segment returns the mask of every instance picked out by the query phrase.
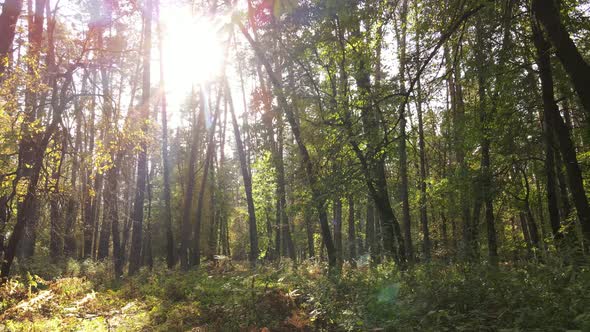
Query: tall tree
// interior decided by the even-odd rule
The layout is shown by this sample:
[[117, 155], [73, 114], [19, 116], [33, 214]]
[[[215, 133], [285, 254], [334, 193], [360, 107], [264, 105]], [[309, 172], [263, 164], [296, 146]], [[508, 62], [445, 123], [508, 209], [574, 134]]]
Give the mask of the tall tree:
[[[180, 259], [181, 267], [186, 270], [190, 267], [189, 256], [191, 233], [191, 217], [193, 198], [196, 181], [196, 167], [200, 144], [200, 139], [199, 130], [202, 125], [201, 122], [203, 117], [205, 102], [202, 98], [199, 98], [200, 102], [199, 111], [193, 115], [193, 123], [191, 133], [191, 141], [189, 153], [189, 158], [187, 170], [187, 182], [184, 195], [183, 214], [181, 233], [181, 240]], [[191, 109], [194, 102], [194, 89], [191, 95]]]
[[326, 201], [321, 191], [318, 187], [318, 181], [308, 149], [303, 140], [301, 133], [299, 124], [295, 116], [295, 112], [293, 104], [288, 102], [283, 90], [283, 86], [265, 55], [260, 46], [250, 35], [244, 26], [238, 22], [238, 26], [250, 45], [254, 50], [257, 57], [262, 63], [275, 89], [279, 102], [280, 106], [283, 110], [289, 123], [300, 153], [304, 170], [312, 193], [312, 201], [318, 213], [319, 217], [322, 237], [328, 256], [329, 266], [335, 268], [337, 261], [335, 248], [329, 226], [326, 208]]
[[147, 142], [145, 141], [147, 137], [150, 105], [151, 81], [150, 82], [151, 50], [152, 10], [152, 0], [146, 0], [143, 14], [144, 26], [144, 36], [142, 50], [143, 78], [142, 79], [142, 93], [141, 104], [139, 108], [138, 120], [141, 122], [141, 131], [144, 137], [140, 145], [140, 150], [138, 154], [137, 174], [136, 193], [131, 218], [133, 225], [133, 229], [129, 263], [129, 274], [132, 275], [138, 271], [141, 263], [141, 256], [143, 223], [145, 192], [148, 168], [147, 159]]
[[158, 42], [160, 70], [160, 100], [162, 128], [162, 165], [163, 179], [164, 221], [166, 229], [166, 250], [167, 254], [166, 259], [168, 268], [172, 268], [175, 264], [174, 249], [174, 243], [172, 227], [171, 197], [170, 180], [170, 164], [168, 146], [168, 121], [165, 79], [164, 60], [163, 42], [162, 29], [162, 23], [160, 19], [160, 3], [158, 0], [156, 5], [158, 24]]
[[[190, 262], [192, 266], [196, 266], [200, 265], [200, 261], [201, 247], [200, 243], [202, 223], [202, 213], [204, 205], [204, 197], [206, 189], [206, 185], [210, 179], [209, 178], [210, 169], [212, 168], [213, 158], [215, 151], [215, 130], [220, 108], [219, 105], [221, 95], [224, 91], [220, 89], [215, 107], [216, 107], [213, 117], [212, 122], [207, 130], [207, 144], [203, 169], [203, 172], [201, 180], [201, 185], [197, 199], [196, 215], [193, 227], [193, 251]], [[205, 92], [204, 88], [200, 88], [200, 92], [201, 105], [206, 101]]]
[[552, 44], [554, 45], [557, 56], [563, 65], [571, 80], [574, 88], [584, 108], [587, 117], [590, 118], [590, 66], [586, 61], [573, 41], [561, 19], [561, 16], [558, 5], [560, 1], [554, 0], [532, 0], [532, 9], [535, 15], [543, 26]]
[[[559, 112], [558, 106], [554, 98], [554, 87], [552, 70], [551, 66], [549, 49], [546, 42], [540, 33], [536, 33], [535, 42], [537, 50], [537, 63], [539, 70], [544, 109], [544, 118], [548, 125], [553, 129], [553, 133], [557, 139], [558, 146], [566, 165], [567, 179], [577, 213], [582, 229], [586, 241], [590, 241], [590, 208], [583, 184], [582, 174], [577, 159], [576, 152], [567, 127]], [[552, 225], [554, 232], [557, 225]]]
[[22, 0], [6, 0], [2, 7], [2, 12], [0, 15], [0, 75], [4, 72], [8, 65], [8, 57], [11, 53], [12, 44], [15, 36], [17, 22], [22, 10], [23, 2]]
[[252, 193], [252, 181], [241, 136], [234, 108], [234, 106], [230, 88], [226, 78], [225, 83], [225, 95], [227, 99], [234, 131], [234, 137], [236, 142], [240, 165], [246, 196], [248, 214], [248, 218], [250, 246], [250, 252], [249, 259], [252, 266], [255, 266], [259, 253], [259, 249], [257, 229], [255, 209]]

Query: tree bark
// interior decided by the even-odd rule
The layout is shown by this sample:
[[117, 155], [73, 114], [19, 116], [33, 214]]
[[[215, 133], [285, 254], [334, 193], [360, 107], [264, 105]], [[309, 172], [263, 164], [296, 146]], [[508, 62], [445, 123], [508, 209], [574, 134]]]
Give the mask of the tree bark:
[[62, 202], [59, 184], [60, 179], [62, 175], [62, 166], [65, 158], [67, 146], [67, 141], [66, 132], [62, 131], [63, 139], [61, 143], [61, 151], [59, 160], [56, 169], [53, 171], [52, 178], [55, 184], [52, 192], [51, 191], [50, 206], [50, 256], [52, 261], [55, 262], [63, 255], [63, 239], [64, 229], [60, 211], [62, 207]]
[[[483, 52], [483, 50], [487, 47], [484, 41], [485, 29], [482, 14], [476, 22], [476, 37], [477, 41], [476, 53], [476, 57], [478, 65], [477, 72], [478, 86], [479, 108], [481, 131], [481, 149], [482, 153], [479, 195], [478, 201], [484, 203], [485, 207], [485, 219], [487, 231], [488, 253], [488, 258], [491, 265], [496, 266], [498, 263], [497, 243], [493, 210], [493, 198], [491, 190], [492, 179], [490, 155], [490, 112], [488, 102], [487, 104], [488, 79], [486, 63], [488, 62]], [[474, 213], [474, 220], [480, 217]], [[478, 228], [477, 223], [473, 227]]]
[[354, 196], [349, 194], [348, 199], [348, 244], [349, 258], [351, 266], [356, 267], [356, 259], [357, 257], [356, 242], [355, 217]]
[[[402, 222], [404, 230], [404, 242], [406, 255], [409, 262], [413, 262], [414, 257], [411, 233], [410, 206], [409, 206], [407, 158], [406, 110], [407, 104], [403, 103], [399, 111], [399, 152], [400, 188], [400, 196], [402, 203]], [[398, 36], [399, 46], [399, 77], [402, 94], [406, 94], [406, 52], [407, 30], [407, 17], [408, 7], [407, 0], [402, 0], [400, 17], [401, 31], [401, 35]]]
[[[219, 112], [219, 101], [222, 92], [220, 91], [217, 100], [216, 109], [211, 126], [208, 131], [207, 146], [205, 157], [205, 162], [203, 168], [203, 173], [197, 201], [195, 224], [193, 226], [193, 250], [190, 262], [192, 266], [199, 266], [201, 253], [200, 247], [201, 227], [203, 204], [206, 186], [206, 185], [209, 180], [209, 173], [215, 149], [215, 129]], [[201, 88], [201, 104], [204, 108], [206, 104], [203, 88]]]
[[200, 102], [199, 112], [196, 113], [191, 134], [192, 138], [192, 144], [190, 144], [189, 161], [187, 171], [187, 182], [186, 191], [184, 195], [183, 218], [181, 242], [180, 257], [181, 268], [187, 271], [190, 266], [189, 257], [189, 253], [191, 234], [191, 215], [194, 192], [196, 181], [196, 165], [199, 152], [200, 142], [200, 136], [198, 132], [200, 128], [204, 110], [205, 101]]
[[342, 202], [339, 197], [334, 200], [333, 205], [333, 223], [334, 241], [337, 259], [338, 266], [342, 266], [343, 257], [342, 234]]
[[556, 0], [532, 0], [532, 6], [533, 12], [539, 21], [544, 27], [547, 34], [556, 51], [557, 56], [569, 76], [575, 90], [583, 106], [586, 113], [586, 117], [590, 119], [590, 66], [585, 60], [573, 41], [570, 36], [566, 28], [561, 20], [559, 10], [556, 4]]
[[22, 10], [23, 2], [22, 0], [8, 0], [4, 2], [0, 16], [0, 74], [3, 74], [8, 64], [8, 58], [11, 53], [12, 44], [15, 36], [16, 25]]
[[304, 220], [306, 229], [307, 241], [307, 246], [309, 258], [311, 258], [315, 257], [315, 256], [314, 233], [309, 211], [305, 211], [304, 214]]
[[73, 66], [68, 69], [64, 75], [65, 78], [60, 89], [58, 89], [57, 82], [57, 78], [52, 78], [52, 103], [53, 115], [50, 124], [47, 126], [38, 143], [34, 145], [34, 154], [35, 158], [29, 173], [30, 176], [25, 195], [17, 216], [17, 220], [10, 237], [4, 252], [4, 260], [1, 267], [0, 278], [4, 279], [9, 276], [11, 266], [16, 253], [17, 246], [22, 237], [25, 226], [34, 215], [35, 211], [34, 207], [36, 199], [36, 189], [43, 164], [43, 158], [50, 140], [57, 129], [61, 121], [61, 116], [67, 105], [67, 92], [73, 79], [72, 74], [77, 67]]
[[373, 199], [371, 195], [367, 195], [366, 214], [366, 218], [365, 241], [365, 248], [371, 259], [373, 262], [375, 259], [375, 254], [376, 250], [375, 249], [376, 245], [375, 236], [375, 227], [374, 229], [375, 221]]
[[[147, 144], [144, 138], [140, 145], [140, 150], [138, 154], [136, 192], [133, 209], [131, 216], [133, 229], [130, 254], [129, 263], [129, 269], [128, 274], [133, 275], [138, 271], [141, 263], [142, 235], [145, 193], [147, 176]], [[152, 0], [146, 0], [146, 5], [144, 15], [144, 36], [142, 54], [143, 71], [142, 86], [142, 98], [139, 118], [141, 122], [141, 131], [144, 137], [147, 137], [150, 103], [150, 75], [151, 53], [152, 2]]]
[[[75, 140], [72, 160], [70, 185], [72, 190], [69, 194], [65, 209], [64, 243], [63, 252], [66, 257], [71, 257], [75, 255], [77, 247], [75, 235], [75, 228], [79, 206], [79, 199], [82, 198], [78, 193], [77, 183], [78, 179], [78, 173], [81, 165], [80, 160], [80, 153], [82, 146], [82, 120], [83, 116], [82, 111], [82, 103], [78, 101], [75, 106], [74, 113], [76, 124]], [[86, 93], [86, 86], [88, 78], [88, 71], [86, 71], [82, 79], [82, 85], [81, 89], [82, 93]]]
[[[557, 138], [558, 146], [566, 166], [567, 179], [572, 195], [578, 218], [580, 222], [586, 243], [590, 242], [590, 206], [584, 188], [582, 174], [577, 159], [575, 148], [571, 139], [568, 129], [559, 113], [559, 110], [554, 98], [554, 86], [548, 44], [539, 31], [535, 36], [535, 44], [537, 51], [537, 64], [539, 68], [544, 109], [544, 118], [547, 123], [547, 126], [553, 129], [553, 134]], [[558, 225], [552, 225], [554, 233], [559, 230]]]
[[[404, 265], [407, 259], [405, 241], [401, 229], [390, 202], [385, 169], [385, 153], [381, 153], [383, 146], [383, 137], [379, 137], [378, 106], [374, 104], [370, 93], [371, 89], [370, 76], [365, 59], [361, 57], [358, 66], [359, 70], [355, 78], [362, 97], [368, 106], [363, 108], [361, 114], [363, 127], [367, 137], [367, 148], [365, 152], [361, 150], [358, 143], [350, 135], [349, 142], [361, 164], [369, 192], [379, 212], [380, 233], [382, 238], [385, 257], [394, 258], [399, 265]], [[378, 65], [377, 73], [380, 77], [380, 65]], [[361, 30], [359, 26], [355, 33]], [[344, 43], [340, 37], [341, 45]]]
[[160, 94], [162, 130], [162, 160], [163, 182], [164, 218], [164, 222], [166, 229], [166, 262], [169, 269], [173, 267], [175, 263], [174, 250], [174, 243], [172, 225], [171, 200], [170, 177], [170, 164], [168, 146], [168, 130], [167, 105], [164, 74], [164, 56], [163, 47], [162, 24], [160, 20], [160, 0], [156, 0], [158, 27], [158, 38], [160, 73]]
[[258, 239], [255, 209], [252, 192], [252, 182], [251, 175], [249, 171], [243, 142], [240, 133], [239, 127], [235, 113], [233, 101], [229, 84], [226, 79], [225, 84], [225, 94], [229, 104], [228, 104], [231, 115], [233, 128], [240, 162], [240, 166], [245, 190], [249, 220], [248, 224], [249, 228], [250, 250], [249, 259], [252, 266], [255, 266], [259, 255]]
[[[100, 70], [102, 87], [103, 103], [103, 117], [104, 139], [104, 144], [109, 154], [112, 163], [106, 173], [106, 182], [118, 180], [108, 177], [113, 175], [109, 170], [118, 166], [114, 164], [116, 157], [116, 150], [117, 144], [115, 136], [116, 134], [117, 122], [114, 113], [113, 103], [111, 89], [109, 84], [110, 80], [109, 76], [109, 72], [105, 66], [102, 66]], [[104, 190], [102, 195], [103, 201], [103, 217], [100, 231], [99, 240], [97, 246], [97, 259], [102, 260], [106, 259], [109, 253], [110, 237], [112, 230], [112, 219], [113, 214], [111, 211], [113, 201], [117, 199], [117, 191]], [[99, 50], [103, 50], [103, 28], [97, 31], [98, 46]], [[94, 230], [98, 233], [98, 227]], [[98, 213], [95, 218], [98, 220]]]

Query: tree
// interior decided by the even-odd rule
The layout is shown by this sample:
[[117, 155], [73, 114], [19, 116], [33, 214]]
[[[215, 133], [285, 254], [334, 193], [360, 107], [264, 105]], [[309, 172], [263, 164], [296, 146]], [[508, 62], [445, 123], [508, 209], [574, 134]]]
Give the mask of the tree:
[[[140, 150], [138, 154], [137, 175], [136, 193], [131, 218], [133, 225], [133, 229], [131, 246], [129, 264], [129, 274], [133, 276], [139, 269], [141, 261], [142, 235], [145, 193], [148, 167], [147, 162], [147, 144], [144, 139], [140, 145]], [[144, 16], [144, 33], [142, 61], [143, 65], [142, 92], [141, 104], [139, 108], [138, 120], [142, 122], [141, 127], [141, 131], [144, 136], [147, 136], [150, 104], [150, 88], [151, 38], [152, 16], [152, 0], [146, 0]]]
[[584, 108], [587, 117], [590, 117], [590, 65], [586, 62], [570, 36], [561, 20], [557, 1], [553, 0], [534, 0], [532, 3], [532, 10], [539, 21], [544, 27], [546, 32], [555, 48], [557, 56], [564, 67], [570, 78]]

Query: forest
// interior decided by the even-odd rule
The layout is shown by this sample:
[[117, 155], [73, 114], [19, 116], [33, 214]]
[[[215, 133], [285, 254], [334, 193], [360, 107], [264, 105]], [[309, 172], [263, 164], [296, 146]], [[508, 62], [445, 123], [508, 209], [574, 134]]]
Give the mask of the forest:
[[590, 331], [590, 0], [0, 0], [0, 331]]

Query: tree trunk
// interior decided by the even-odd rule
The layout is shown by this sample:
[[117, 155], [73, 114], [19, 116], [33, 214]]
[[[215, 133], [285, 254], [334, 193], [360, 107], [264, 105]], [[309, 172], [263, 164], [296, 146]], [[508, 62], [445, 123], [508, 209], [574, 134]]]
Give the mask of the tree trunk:
[[184, 195], [183, 218], [180, 255], [180, 260], [181, 266], [184, 270], [188, 270], [189, 266], [189, 253], [191, 233], [191, 215], [194, 192], [194, 188], [196, 183], [196, 165], [199, 152], [200, 142], [199, 128], [201, 127], [201, 122], [203, 117], [205, 101], [200, 102], [199, 112], [196, 113], [191, 134], [192, 136], [192, 144], [190, 144], [189, 161], [187, 172], [187, 182], [186, 191]]
[[342, 202], [340, 198], [336, 198], [333, 203], [333, 223], [334, 241], [338, 265], [338, 266], [342, 266], [343, 257], [342, 234]]
[[[84, 164], [85, 176], [83, 182], [84, 212], [83, 219], [84, 219], [83, 238], [83, 251], [82, 256], [85, 258], [91, 258], [93, 236], [92, 229], [94, 224], [92, 211], [93, 201], [96, 194], [96, 188], [93, 189], [91, 185], [92, 173], [92, 163], [89, 163], [88, 160], [84, 160]], [[87, 135], [90, 134], [86, 138], [86, 154], [93, 157], [95, 141], [96, 100], [96, 72], [94, 71], [92, 75], [92, 99], [90, 107], [90, 119], [85, 127]], [[91, 194], [92, 191], [95, 194]]]
[[[111, 89], [109, 85], [110, 80], [107, 68], [103, 66], [100, 70], [102, 86], [103, 104], [103, 115], [104, 141], [105, 147], [109, 153], [111, 162], [113, 163], [107, 171], [106, 177], [107, 183], [110, 181], [117, 181], [110, 178], [111, 174], [110, 169], [118, 167], [114, 164], [116, 157], [116, 152], [115, 150], [117, 145], [116, 136], [117, 120], [114, 114]], [[109, 253], [110, 237], [112, 230], [111, 218], [113, 213], [111, 212], [113, 201], [117, 199], [117, 191], [103, 190], [103, 208], [102, 223], [100, 229], [99, 240], [97, 246], [97, 259], [102, 260], [106, 259]], [[98, 45], [99, 50], [103, 48], [103, 32], [101, 28], [97, 33]], [[98, 233], [98, 227], [94, 230]], [[98, 214], [95, 218], [98, 220]]]
[[164, 74], [164, 56], [163, 47], [162, 24], [160, 20], [160, 13], [159, 0], [156, 3], [157, 9], [159, 54], [160, 72], [160, 94], [162, 130], [162, 162], [163, 182], [164, 218], [164, 222], [166, 229], [166, 250], [167, 254], [166, 259], [167, 265], [169, 269], [173, 267], [175, 263], [174, 250], [174, 243], [172, 225], [171, 200], [170, 177], [170, 165], [168, 145], [167, 105]]
[[[382, 238], [385, 257], [394, 258], [398, 264], [402, 265], [406, 264], [406, 248], [401, 229], [390, 202], [385, 167], [385, 153], [381, 153], [384, 137], [380, 137], [378, 117], [379, 109], [373, 102], [370, 94], [371, 88], [370, 77], [365, 58], [361, 57], [358, 64], [359, 69], [355, 79], [361, 94], [370, 107], [366, 107], [361, 111], [362, 124], [367, 136], [367, 148], [365, 152], [360, 149], [358, 144], [350, 134], [349, 142], [361, 164], [369, 192], [379, 212], [380, 233]], [[380, 60], [378, 56], [377, 76], [380, 76]], [[380, 80], [376, 79], [377, 90]], [[340, 44], [344, 44], [340, 36]], [[360, 27], [354, 32], [359, 33]], [[380, 45], [378, 51], [380, 52]]]
[[[200, 266], [200, 245], [202, 212], [204, 203], [203, 202], [205, 193], [206, 185], [209, 180], [209, 172], [213, 157], [215, 146], [215, 129], [219, 112], [219, 102], [222, 91], [220, 91], [217, 100], [216, 109], [211, 126], [208, 131], [207, 146], [205, 157], [205, 162], [203, 168], [203, 172], [199, 194], [197, 199], [196, 216], [193, 232], [193, 251], [190, 262], [192, 266]], [[205, 96], [203, 88], [201, 88], [200, 96], [202, 108], [204, 108], [206, 104]]]
[[[38, 142], [39, 138], [39, 134], [33, 130], [35, 121], [41, 120], [40, 114], [44, 106], [38, 99], [40, 93], [33, 86], [35, 82], [28, 82], [24, 100], [25, 108], [24, 118], [21, 127], [21, 133], [22, 137], [19, 146], [19, 162], [17, 168], [17, 177], [28, 178], [30, 175], [30, 167], [34, 162], [35, 158], [34, 154], [35, 146]], [[40, 68], [40, 55], [43, 33], [45, 4], [45, 0], [36, 0], [34, 10], [32, 7], [32, 0], [28, 1], [28, 29], [29, 45], [27, 67], [28, 72], [34, 80], [39, 78], [35, 78]], [[25, 233], [21, 245], [20, 255], [25, 258], [33, 256], [34, 254], [36, 238], [36, 227], [40, 211], [36, 211], [36, 216], [29, 219], [25, 227]], [[52, 68], [53, 64], [52, 59], [48, 51], [47, 62], [48, 67]], [[34, 209], [40, 209], [40, 202], [32, 204]]]
[[[406, 103], [403, 104], [399, 111], [399, 161], [400, 177], [401, 181], [400, 186], [400, 196], [402, 203], [402, 221], [404, 229], [404, 239], [405, 251], [407, 258], [410, 263], [414, 260], [413, 248], [411, 234], [411, 225], [408, 188], [407, 151], [406, 118]], [[398, 35], [399, 46], [399, 77], [402, 95], [406, 93], [406, 67], [406, 51], [407, 29], [407, 19], [408, 5], [407, 0], [403, 0], [401, 6], [400, 20], [401, 28], [401, 35]]]
[[[560, 211], [562, 221], [563, 220], [567, 220], [570, 214], [571, 208], [567, 188], [567, 184], [563, 170], [563, 160], [560, 154], [558, 153], [554, 155], [555, 159], [555, 172], [557, 180], [559, 191]], [[552, 135], [551, 139], [551, 143], [554, 144], [554, 139]]]
[[4, 252], [4, 260], [1, 267], [0, 278], [8, 278], [11, 266], [16, 253], [17, 246], [22, 237], [25, 226], [35, 215], [35, 201], [36, 189], [43, 164], [43, 158], [50, 140], [59, 125], [61, 121], [61, 116], [66, 107], [66, 95], [72, 81], [72, 73], [75, 68], [70, 68], [64, 75], [65, 79], [60, 89], [58, 89], [56, 78], [52, 78], [52, 107], [53, 111], [52, 119], [42, 135], [38, 143], [34, 145], [34, 162], [31, 166], [29, 174], [29, 180], [24, 198], [20, 207], [16, 222]]
[[557, 56], [569, 76], [575, 90], [583, 106], [586, 113], [586, 117], [590, 119], [590, 66], [584, 59], [582, 55], [574, 43], [561, 20], [559, 11], [555, 0], [532, 0], [532, 6], [533, 12], [539, 21], [544, 27], [547, 34], [556, 51]]
[[[144, 138], [141, 143], [138, 155], [136, 192], [133, 209], [131, 216], [133, 229], [129, 262], [129, 274], [132, 275], [138, 271], [141, 263], [141, 258], [143, 223], [144, 206], [147, 172], [147, 144]], [[142, 92], [142, 98], [139, 118], [142, 122], [141, 129], [143, 136], [147, 138], [150, 103], [150, 87], [151, 39], [152, 13], [152, 0], [147, 0], [144, 15], [144, 33], [142, 61], [143, 65]]]
[[62, 175], [62, 167], [64, 159], [66, 155], [67, 145], [67, 134], [64, 130], [60, 156], [57, 168], [53, 171], [52, 178], [55, 184], [51, 194], [50, 203], [50, 256], [53, 262], [55, 262], [63, 255], [63, 239], [64, 229], [60, 211], [62, 207], [62, 202], [59, 184], [60, 179]]
[[105, 202], [105, 208], [104, 212], [108, 219], [107, 224], [111, 226], [113, 249], [113, 260], [115, 275], [118, 279], [123, 273], [123, 249], [121, 245], [119, 224], [118, 205], [118, 192], [119, 170], [119, 163], [122, 158], [122, 154], [118, 154], [116, 158], [113, 162], [113, 167], [108, 170], [106, 174], [107, 176], [107, 180], [105, 193], [109, 193], [105, 197], [104, 204]]
[[[583, 180], [580, 168], [577, 159], [576, 152], [569, 134], [569, 130], [562, 119], [557, 105], [554, 98], [554, 88], [552, 72], [549, 54], [549, 47], [539, 30], [535, 37], [535, 45], [537, 49], [537, 62], [541, 84], [544, 108], [544, 117], [548, 127], [553, 129], [553, 134], [557, 139], [558, 145], [562, 156], [566, 166], [567, 179], [577, 213], [582, 229], [586, 243], [590, 242], [590, 206], [583, 185]], [[559, 229], [558, 225], [551, 224], [555, 233]], [[553, 207], [557, 210], [557, 206]]]
[[375, 227], [374, 229], [375, 221], [374, 208], [373, 199], [371, 195], [367, 195], [366, 214], [366, 218], [365, 241], [365, 249], [370, 256], [371, 260], [375, 261], [376, 244], [375, 237]]
[[217, 157], [214, 152], [209, 183], [210, 199], [210, 208], [209, 206], [210, 214], [210, 224], [208, 238], [208, 255], [207, 259], [212, 261], [216, 253], [217, 235], [217, 231], [218, 227], [217, 224], [218, 220], [217, 201], [218, 200], [216, 191], [217, 179], [215, 172], [216, 171]]
[[5, 61], [5, 58], [9, 57], [12, 52], [12, 44], [15, 36], [16, 26], [19, 17], [22, 10], [23, 2], [22, 0], [8, 0], [4, 2], [0, 16], [0, 75], [4, 72], [6, 68], [7, 58]]
[[[453, 65], [453, 61], [450, 53], [445, 46], [445, 63], [450, 74], [448, 80], [452, 113], [451, 115], [453, 127], [452, 138], [452, 145], [454, 148], [458, 177], [461, 182], [466, 181], [468, 176], [468, 167], [465, 158], [465, 151], [463, 137], [465, 130], [465, 111], [462, 86], [460, 82], [461, 76], [461, 71], [459, 65]], [[474, 260], [478, 252], [478, 239], [473, 237], [474, 229], [474, 223], [471, 219], [470, 202], [471, 195], [467, 185], [463, 185], [459, 193], [459, 198], [461, 209], [461, 215], [463, 222], [462, 234], [463, 240], [463, 246], [461, 251], [463, 259], [468, 260]], [[458, 50], [461, 45], [457, 45]], [[456, 227], [455, 222], [452, 226]]]
[[[487, 231], [488, 253], [488, 258], [491, 265], [496, 266], [498, 263], [497, 243], [493, 210], [493, 197], [491, 191], [492, 178], [490, 156], [490, 132], [489, 118], [491, 114], [487, 100], [488, 81], [486, 63], [489, 62], [482, 51], [487, 47], [484, 40], [485, 28], [482, 15], [481, 14], [476, 24], [476, 37], [477, 41], [476, 56], [478, 64], [477, 74], [478, 80], [479, 113], [480, 117], [481, 133], [482, 137], [481, 142], [481, 149], [482, 153], [481, 160], [481, 185], [479, 189], [482, 201], [485, 206], [485, 219]], [[479, 218], [475, 214], [473, 218]], [[476, 223], [474, 227], [479, 227]]]
[[348, 200], [348, 244], [349, 258], [351, 266], [356, 267], [356, 260], [357, 256], [356, 243], [355, 219], [354, 197], [351, 195], [349, 195]]
[[[79, 156], [82, 145], [82, 120], [83, 116], [82, 111], [82, 103], [78, 101], [75, 106], [74, 113], [76, 123], [76, 127], [74, 149], [72, 158], [71, 175], [71, 182], [70, 182], [72, 191], [69, 194], [65, 209], [64, 245], [63, 250], [65, 256], [70, 257], [74, 256], [76, 252], [75, 226], [77, 218], [79, 204], [78, 200], [82, 197], [78, 193], [77, 183], [79, 170], [81, 165]], [[81, 92], [86, 94], [86, 86], [88, 78], [88, 71], [86, 71], [82, 79], [82, 85]]]
[[297, 144], [302, 160], [302, 165], [305, 171], [312, 195], [312, 201], [317, 211], [319, 216], [322, 238], [327, 251], [329, 267], [336, 268], [336, 254], [333, 241], [331, 236], [326, 209], [326, 201], [323, 194], [318, 187], [316, 175], [314, 172], [313, 164], [310, 157], [309, 152], [302, 138], [299, 125], [295, 116], [294, 104], [288, 102], [284, 93], [281, 81], [277, 77], [272, 68], [270, 63], [257, 43], [251, 37], [243, 24], [238, 23], [240, 30], [254, 50], [258, 59], [262, 62], [268, 74], [277, 94], [279, 104], [284, 110]]
[[256, 221], [255, 208], [252, 193], [252, 181], [248, 166], [243, 142], [240, 133], [239, 127], [235, 113], [234, 106], [229, 85], [226, 79], [225, 84], [225, 93], [229, 104], [228, 104], [231, 115], [235, 138], [240, 162], [240, 166], [245, 189], [249, 221], [248, 223], [249, 227], [250, 249], [249, 259], [252, 266], [255, 266], [259, 255], [258, 241], [257, 226]]
[[150, 163], [148, 175], [146, 181], [147, 207], [146, 225], [146, 229], [145, 236], [143, 242], [143, 247], [141, 253], [141, 261], [143, 266], [148, 266], [150, 270], [153, 270], [153, 264], [152, 235], [152, 205], [153, 199], [152, 182], [151, 182], [154, 176], [154, 165], [153, 160]]
[[[284, 251], [287, 251], [289, 256], [294, 263], [296, 260], [296, 256], [294, 244], [291, 235], [289, 220], [287, 213], [286, 186], [284, 161], [283, 156], [283, 125], [282, 116], [278, 113], [277, 118], [278, 133], [277, 131], [277, 147], [274, 158], [277, 175], [277, 194], [280, 207], [277, 212], [280, 222], [278, 222], [279, 226], [279, 230], [277, 234], [277, 240], [278, 238], [277, 246], [281, 245], [287, 250], [283, 250], [283, 254], [288, 254]], [[279, 242], [282, 238], [282, 243]]]
[[315, 257], [314, 235], [313, 227], [311, 221], [310, 214], [307, 210], [305, 211], [304, 212], [304, 220], [306, 229], [307, 241], [308, 252], [309, 258], [311, 258]]
[[[416, 101], [416, 108], [418, 120], [419, 151], [420, 177], [420, 196], [419, 200], [420, 210], [420, 215], [423, 237], [423, 245], [422, 247], [425, 261], [430, 261], [431, 255], [431, 250], [430, 235], [428, 223], [427, 204], [427, 198], [426, 191], [427, 187], [426, 182], [427, 175], [426, 164], [426, 149], [425, 145], [424, 132], [422, 108], [422, 93], [420, 76], [417, 78]], [[416, 50], [417, 54], [421, 54], [421, 36], [420, 31], [417, 31], [416, 42]], [[419, 14], [416, 4], [416, 15]], [[446, 238], [446, 228], [444, 231]]]

